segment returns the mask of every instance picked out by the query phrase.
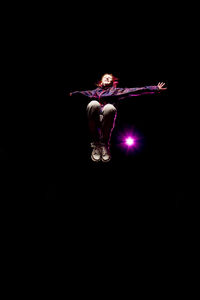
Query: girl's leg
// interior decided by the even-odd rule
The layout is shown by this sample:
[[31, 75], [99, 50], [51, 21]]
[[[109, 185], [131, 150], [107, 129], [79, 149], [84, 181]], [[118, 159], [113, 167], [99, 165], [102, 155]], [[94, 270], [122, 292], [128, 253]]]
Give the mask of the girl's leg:
[[92, 142], [97, 143], [101, 142], [100, 141], [101, 127], [100, 117], [101, 111], [101, 106], [99, 102], [94, 100], [90, 102], [87, 107], [87, 112], [89, 129], [91, 136]]
[[106, 104], [103, 109], [102, 112], [103, 112], [102, 127], [102, 143], [103, 143], [107, 146], [109, 146], [112, 132], [114, 128], [115, 124], [116, 117], [117, 115], [117, 111], [115, 107], [111, 104]]

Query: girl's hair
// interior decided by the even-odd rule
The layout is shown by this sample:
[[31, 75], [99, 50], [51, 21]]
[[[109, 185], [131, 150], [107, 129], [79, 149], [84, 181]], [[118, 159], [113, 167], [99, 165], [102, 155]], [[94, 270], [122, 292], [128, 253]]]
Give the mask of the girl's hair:
[[[108, 75], [112, 76], [112, 85], [115, 87], [117, 87], [118, 83], [118, 78], [114, 76], [112, 75], [114, 74], [108, 74]], [[101, 79], [96, 85], [99, 87], [102, 87], [102, 79], [105, 74], [104, 74]]]

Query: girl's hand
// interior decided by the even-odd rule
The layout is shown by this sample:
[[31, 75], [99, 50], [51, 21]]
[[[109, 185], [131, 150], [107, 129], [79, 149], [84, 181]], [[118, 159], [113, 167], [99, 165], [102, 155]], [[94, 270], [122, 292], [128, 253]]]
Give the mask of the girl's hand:
[[166, 90], [168, 88], [166, 87], [164, 88], [163, 86], [166, 84], [162, 82], [161, 83], [159, 82], [157, 86], [159, 90]]

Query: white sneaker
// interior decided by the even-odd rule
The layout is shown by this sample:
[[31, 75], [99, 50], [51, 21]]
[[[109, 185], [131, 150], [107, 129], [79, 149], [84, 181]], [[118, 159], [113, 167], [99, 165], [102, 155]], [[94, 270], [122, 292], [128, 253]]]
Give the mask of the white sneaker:
[[93, 149], [91, 156], [91, 159], [96, 162], [101, 160], [101, 148], [100, 144], [96, 143], [91, 143], [91, 146]]
[[111, 160], [111, 156], [110, 151], [108, 146], [104, 145], [102, 145], [101, 148], [101, 158], [102, 162], [109, 162]]

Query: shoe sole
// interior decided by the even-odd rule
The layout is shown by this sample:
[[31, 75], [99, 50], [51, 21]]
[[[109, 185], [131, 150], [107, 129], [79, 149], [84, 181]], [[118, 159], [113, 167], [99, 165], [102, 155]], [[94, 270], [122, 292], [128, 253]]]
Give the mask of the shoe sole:
[[101, 158], [100, 158], [97, 160], [95, 159], [91, 156], [92, 161], [97, 162], [101, 161]]
[[110, 162], [111, 160], [111, 158], [107, 160], [105, 160], [102, 158], [101, 157], [101, 161], [107, 163], [105, 162]]

